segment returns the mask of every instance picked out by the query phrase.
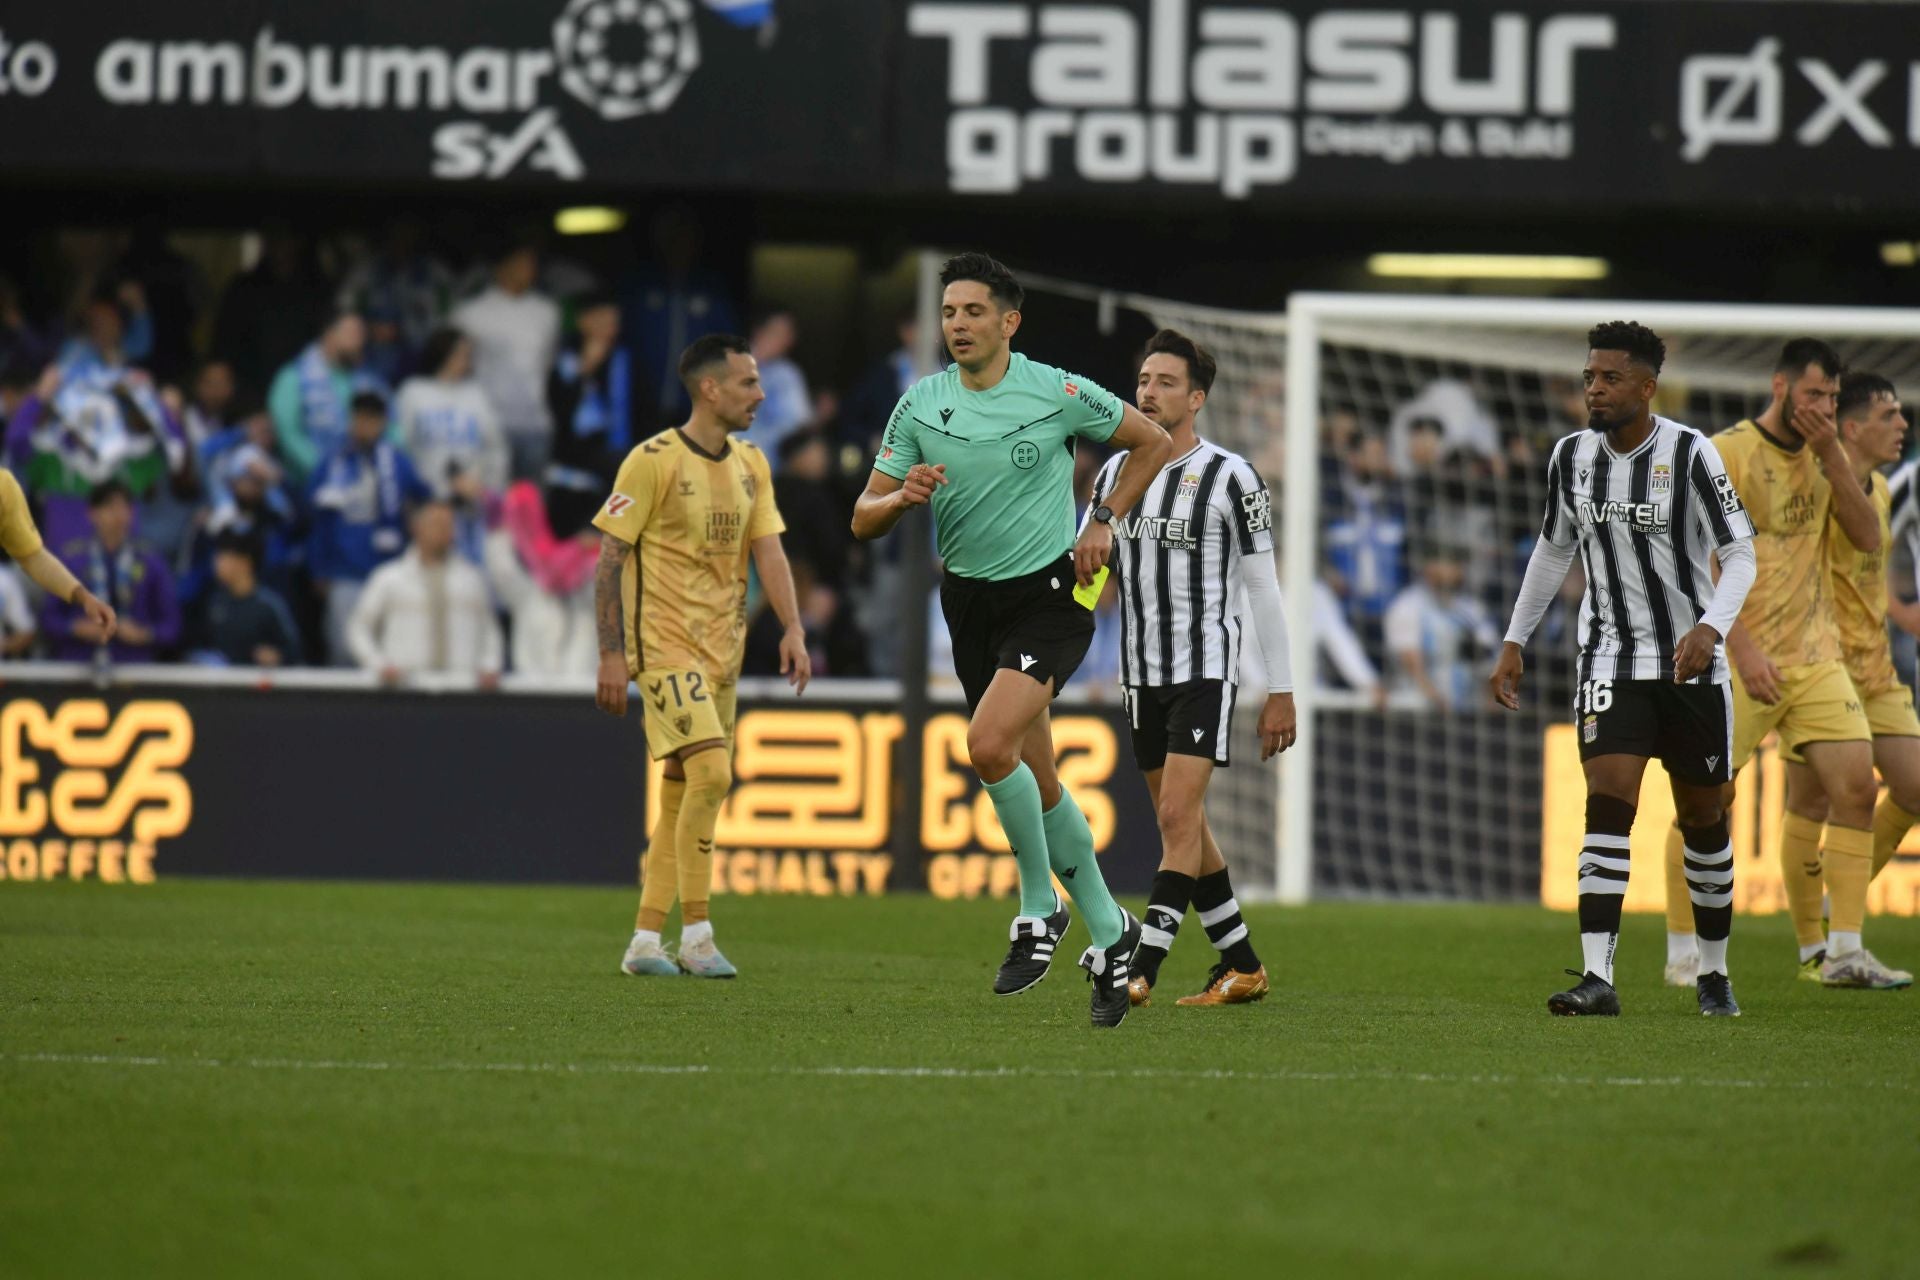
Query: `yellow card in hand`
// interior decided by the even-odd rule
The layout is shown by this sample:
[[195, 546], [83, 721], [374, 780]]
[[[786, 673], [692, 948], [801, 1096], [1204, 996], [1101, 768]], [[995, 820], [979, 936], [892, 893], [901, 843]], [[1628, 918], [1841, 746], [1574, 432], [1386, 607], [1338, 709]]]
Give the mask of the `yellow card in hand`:
[[1084, 607], [1090, 610], [1095, 609], [1109, 574], [1109, 567], [1103, 566], [1098, 570], [1090, 584], [1083, 586], [1076, 586], [1073, 592], [1074, 599]]

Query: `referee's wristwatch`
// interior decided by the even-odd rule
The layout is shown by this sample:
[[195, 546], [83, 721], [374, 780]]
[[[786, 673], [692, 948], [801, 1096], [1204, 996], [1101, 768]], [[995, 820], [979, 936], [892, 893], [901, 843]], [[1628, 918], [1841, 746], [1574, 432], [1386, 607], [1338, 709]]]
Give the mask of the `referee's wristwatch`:
[[1103, 504], [1096, 507], [1091, 514], [1091, 519], [1095, 522], [1103, 524], [1110, 524], [1114, 517], [1114, 513], [1109, 506]]

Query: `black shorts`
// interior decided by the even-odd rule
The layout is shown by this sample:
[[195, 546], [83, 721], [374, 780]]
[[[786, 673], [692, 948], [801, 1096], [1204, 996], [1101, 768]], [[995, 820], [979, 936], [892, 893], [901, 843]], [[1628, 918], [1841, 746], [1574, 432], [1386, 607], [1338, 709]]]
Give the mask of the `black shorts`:
[[1162, 768], [1169, 753], [1211, 759], [1219, 768], [1229, 765], [1229, 737], [1236, 685], [1219, 679], [1201, 679], [1174, 685], [1154, 687], [1126, 686], [1124, 692], [1135, 761], [1143, 772]]
[[1071, 556], [1064, 556], [1051, 566], [1020, 577], [996, 581], [970, 579], [946, 572], [940, 586], [941, 607], [949, 630], [955, 668], [970, 710], [975, 709], [999, 669], [1018, 671], [1051, 686], [1055, 696], [1083, 661], [1094, 633], [1093, 612], [1073, 599], [1076, 580]]
[[1723, 784], [1732, 778], [1733, 710], [1728, 684], [1680, 684], [1659, 680], [1589, 680], [1577, 686], [1574, 707], [1582, 761], [1608, 754], [1623, 754], [1659, 759], [1671, 777], [1684, 783], [1703, 786]]

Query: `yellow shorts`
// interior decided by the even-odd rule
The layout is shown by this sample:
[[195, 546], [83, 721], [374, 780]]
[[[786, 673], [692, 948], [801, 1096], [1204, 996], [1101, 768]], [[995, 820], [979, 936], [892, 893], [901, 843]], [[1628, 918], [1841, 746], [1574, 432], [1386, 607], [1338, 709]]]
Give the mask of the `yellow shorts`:
[[1749, 697], [1736, 671], [1733, 676], [1734, 718], [1734, 770], [1744, 767], [1763, 738], [1777, 728], [1784, 749], [1795, 750], [1812, 742], [1870, 740], [1873, 732], [1862, 703], [1843, 664], [1837, 660], [1781, 669], [1781, 699], [1769, 706]]
[[663, 668], [642, 672], [637, 681], [641, 692], [646, 735], [652, 759], [664, 759], [695, 743], [721, 738], [731, 744], [736, 723], [737, 681], [714, 682], [699, 670]]
[[[1920, 737], [1920, 716], [1916, 715], [1911, 691], [1905, 685], [1897, 685], [1864, 700], [1865, 712], [1873, 738], [1892, 737]], [[1796, 763], [1804, 763], [1797, 744], [1783, 742], [1780, 754], [1783, 759]]]

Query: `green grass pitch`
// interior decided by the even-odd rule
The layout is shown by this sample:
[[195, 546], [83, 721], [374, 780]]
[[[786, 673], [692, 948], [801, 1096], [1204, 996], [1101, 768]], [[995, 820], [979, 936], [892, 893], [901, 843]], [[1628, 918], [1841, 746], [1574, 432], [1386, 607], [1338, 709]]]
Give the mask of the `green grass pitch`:
[[[988, 994], [1009, 913], [1004, 903], [720, 898], [717, 937], [744, 975], [733, 984], [618, 975], [633, 897], [604, 890], [175, 881], [140, 890], [57, 884], [0, 888], [0, 1276], [968, 1276], [1374, 1276], [1395, 1277], [1912, 1276], [1920, 1271], [1920, 993], [1830, 992], [1796, 982], [1783, 920], [1740, 920], [1732, 949], [1743, 1020], [1702, 1021], [1689, 993], [1660, 987], [1661, 921], [1635, 917], [1622, 943], [1620, 1020], [1553, 1020], [1543, 1005], [1578, 952], [1571, 920], [1535, 909], [1341, 905], [1248, 913], [1276, 989], [1264, 1005], [1219, 1011], [1173, 1007], [1201, 979], [1211, 953], [1190, 921], [1155, 1000], [1114, 1033], [1088, 1028], [1077, 924], [1049, 981], [1014, 1000]], [[1894, 963], [1920, 963], [1920, 921], [1873, 921], [1869, 940]]]

